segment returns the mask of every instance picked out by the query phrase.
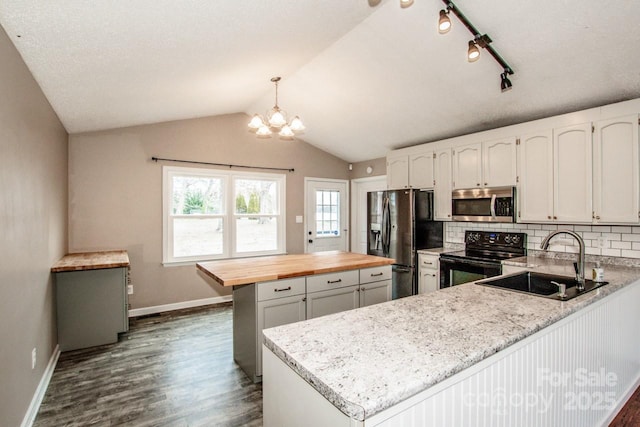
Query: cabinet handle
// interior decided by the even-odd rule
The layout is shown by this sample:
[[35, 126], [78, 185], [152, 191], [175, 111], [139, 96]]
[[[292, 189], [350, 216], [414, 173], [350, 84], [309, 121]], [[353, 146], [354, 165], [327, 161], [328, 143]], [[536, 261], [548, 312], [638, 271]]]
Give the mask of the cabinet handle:
[[595, 216], [596, 220], [600, 220], [600, 216], [596, 216], [596, 218]]
[[554, 216], [553, 219], [556, 220], [558, 219], [557, 216]]
[[289, 287], [280, 289], [276, 288], [275, 287], [274, 292], [278, 292], [289, 291], [292, 289], [290, 285]]
[[381, 276], [384, 274], [381, 272], [379, 273], [371, 273], [370, 276], [373, 277]]
[[423, 262], [423, 265], [433, 265], [433, 262]]
[[326, 282], [329, 284], [339, 283], [343, 281], [340, 279], [332, 281], [330, 280]]
[[304, 296], [302, 299], [302, 302], [306, 302], [307, 300], [306, 296], [305, 298]]
[[551, 216], [546, 217], [549, 219], [551, 219]]
[[436, 277], [436, 274], [431, 274], [432, 277]]
[[480, 183], [477, 183], [477, 186], [480, 186]]
[[485, 181], [484, 186], [488, 186], [488, 182], [487, 184]]

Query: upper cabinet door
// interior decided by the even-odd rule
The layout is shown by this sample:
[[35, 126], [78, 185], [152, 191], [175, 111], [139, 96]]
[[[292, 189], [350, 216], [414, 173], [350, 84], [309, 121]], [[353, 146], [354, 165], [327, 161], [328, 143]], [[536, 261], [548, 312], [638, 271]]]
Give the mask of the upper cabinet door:
[[387, 159], [387, 189], [404, 189], [409, 187], [409, 160], [407, 155], [402, 155], [400, 156], [389, 156]]
[[453, 189], [459, 189], [478, 188], [482, 186], [482, 143], [476, 143], [457, 147], [453, 149], [452, 153], [453, 165]]
[[452, 150], [449, 148], [436, 151], [435, 166], [435, 177], [434, 196], [435, 202], [434, 215], [434, 219], [444, 221], [451, 220], [452, 204], [451, 194], [452, 190], [451, 178], [452, 174]]
[[551, 129], [544, 131], [521, 136], [517, 151], [518, 167], [517, 191], [518, 205], [518, 222], [548, 222], [553, 221], [553, 138]]
[[483, 167], [484, 187], [491, 187], [516, 186], [516, 137], [510, 137], [505, 139], [483, 142]]
[[592, 223], [592, 131], [590, 122], [578, 125], [554, 129], [554, 157], [555, 161], [554, 176], [554, 187], [555, 191], [554, 198], [554, 221], [570, 223]]
[[594, 139], [593, 179], [594, 223], [617, 223], [638, 224], [640, 211], [639, 198], [639, 160], [638, 114], [609, 120], [600, 121], [595, 123]]
[[411, 188], [424, 189], [429, 189], [434, 187], [434, 152], [432, 151], [423, 153], [415, 154], [409, 156], [409, 184]]

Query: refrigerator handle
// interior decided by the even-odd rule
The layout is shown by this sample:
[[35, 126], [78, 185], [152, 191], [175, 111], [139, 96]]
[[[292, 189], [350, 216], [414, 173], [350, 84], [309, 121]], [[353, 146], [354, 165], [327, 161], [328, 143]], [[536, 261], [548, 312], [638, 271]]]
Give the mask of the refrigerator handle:
[[382, 228], [381, 232], [382, 242], [382, 247], [384, 255], [387, 256], [389, 255], [390, 235], [391, 230], [390, 207], [390, 201], [388, 197], [385, 197], [383, 201], [383, 207]]

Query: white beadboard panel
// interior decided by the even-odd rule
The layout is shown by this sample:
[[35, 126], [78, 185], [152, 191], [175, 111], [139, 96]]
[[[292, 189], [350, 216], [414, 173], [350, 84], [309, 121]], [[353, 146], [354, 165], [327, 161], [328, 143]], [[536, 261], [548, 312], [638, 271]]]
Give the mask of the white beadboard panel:
[[451, 426], [501, 427], [522, 426], [546, 426], [581, 427], [606, 425], [640, 382], [640, 349], [636, 332], [640, 326], [640, 311], [636, 308], [640, 297], [640, 282], [637, 282], [519, 343], [487, 359], [482, 369], [473, 367], [459, 374], [460, 381], [437, 385], [438, 391], [412, 397], [402, 411], [388, 410], [365, 421], [365, 426], [394, 427]]

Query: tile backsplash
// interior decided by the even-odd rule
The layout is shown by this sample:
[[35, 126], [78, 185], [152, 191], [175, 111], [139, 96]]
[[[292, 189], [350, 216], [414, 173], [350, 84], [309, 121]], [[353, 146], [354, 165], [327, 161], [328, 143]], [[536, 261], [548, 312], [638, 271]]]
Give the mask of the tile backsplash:
[[[488, 230], [521, 232], [527, 234], [527, 250], [539, 250], [542, 240], [552, 231], [560, 229], [567, 229], [573, 231], [582, 236], [585, 243], [586, 254], [595, 255], [631, 258], [640, 258], [640, 226], [610, 226], [588, 225], [521, 224], [476, 223], [470, 222], [446, 222], [445, 227], [445, 244], [464, 244], [465, 230]], [[560, 235], [552, 238], [549, 250], [555, 252], [578, 253], [578, 244], [573, 237], [566, 235]]]

